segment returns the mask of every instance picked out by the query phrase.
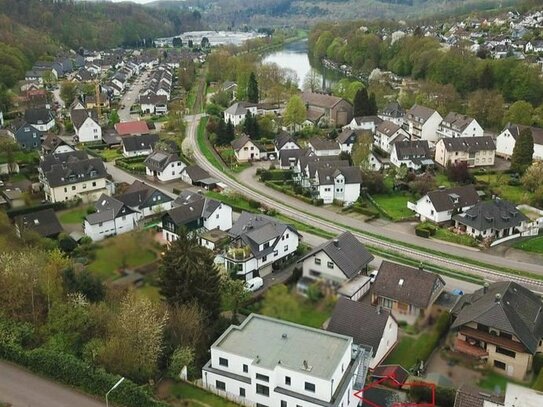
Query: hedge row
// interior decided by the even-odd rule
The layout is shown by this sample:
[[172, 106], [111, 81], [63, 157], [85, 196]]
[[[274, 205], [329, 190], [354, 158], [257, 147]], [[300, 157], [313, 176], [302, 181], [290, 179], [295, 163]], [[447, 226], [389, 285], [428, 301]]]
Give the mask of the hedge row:
[[355, 212], [367, 216], [371, 218], [377, 218], [380, 216], [380, 212], [376, 209], [375, 208], [365, 207], [357, 203], [356, 203], [350, 207], [346, 208], [348, 211], [349, 209]]
[[415, 228], [415, 232], [417, 236], [427, 238], [436, 234], [437, 227], [430, 225], [426, 224], [428, 225], [419, 225]]
[[140, 173], [145, 173], [146, 171], [146, 167], [144, 163], [140, 161], [141, 162], [127, 162], [123, 160], [116, 160], [115, 162], [115, 166], [131, 172]]
[[314, 199], [295, 193], [289, 188], [284, 187], [272, 181], [265, 181], [265, 185], [271, 188], [301, 200], [306, 203], [318, 206], [322, 206], [324, 204], [323, 199]]
[[[0, 359], [4, 359], [25, 367], [34, 372], [44, 375], [64, 384], [75, 387], [95, 396], [103, 397], [121, 377], [108, 373], [102, 369], [93, 367], [71, 355], [41, 348], [30, 350], [25, 350], [18, 346], [13, 344], [0, 343]], [[153, 399], [151, 391], [145, 387], [140, 386], [126, 379], [115, 391], [110, 394], [110, 400], [118, 404], [133, 407], [166, 407], [167, 404]]]
[[419, 386], [411, 386], [409, 390], [409, 394], [411, 401], [422, 404], [423, 403], [430, 403], [435, 402], [436, 406], [447, 407], [453, 407], [455, 403], [456, 389], [436, 386], [435, 391], [435, 400], [432, 400], [432, 396], [430, 387], [423, 385]]
[[261, 182], [262, 181], [285, 181], [292, 180], [293, 172], [290, 170], [267, 170], [261, 169], [259, 172]]

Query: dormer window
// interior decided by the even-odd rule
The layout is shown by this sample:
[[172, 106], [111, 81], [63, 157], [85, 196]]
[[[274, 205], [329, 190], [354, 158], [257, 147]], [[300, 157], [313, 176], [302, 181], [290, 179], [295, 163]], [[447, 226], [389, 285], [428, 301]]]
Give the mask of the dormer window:
[[90, 172], [90, 176], [93, 177], [97, 176], [97, 171], [95, 170], [91, 170]]

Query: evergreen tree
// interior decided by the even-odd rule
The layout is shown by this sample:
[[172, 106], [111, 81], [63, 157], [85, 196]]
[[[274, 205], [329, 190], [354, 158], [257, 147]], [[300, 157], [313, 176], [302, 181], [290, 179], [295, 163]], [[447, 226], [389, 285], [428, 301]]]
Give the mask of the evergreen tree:
[[227, 144], [230, 144], [235, 138], [235, 128], [231, 120], [229, 120], [226, 125], [226, 133], [225, 131], [226, 136]]
[[378, 111], [378, 110], [375, 93], [374, 95], [373, 91], [370, 95], [369, 100], [369, 104], [368, 115], [377, 115]]
[[259, 92], [258, 83], [255, 76], [254, 72], [251, 72], [248, 83], [247, 92], [247, 98], [249, 102], [254, 103], [258, 103], [259, 101]]
[[480, 74], [479, 79], [479, 87], [482, 89], [492, 89], [494, 86], [494, 74], [491, 67], [489, 63], [486, 63]]
[[511, 159], [511, 169], [521, 174], [523, 174], [532, 163], [532, 159], [534, 150], [534, 145], [533, 141], [532, 132], [530, 128], [524, 128], [520, 133], [516, 141]]
[[368, 114], [366, 113], [369, 109], [369, 99], [368, 94], [366, 88], [360, 88], [356, 93], [354, 99], [353, 105], [353, 109], [354, 117], [358, 117], [363, 116]]
[[251, 137], [257, 139], [259, 138], [259, 131], [257, 119], [256, 117], [252, 115], [250, 111], [248, 111], [245, 117], [244, 124], [244, 132]]
[[229, 143], [227, 140], [228, 139], [226, 131], [227, 130], [226, 128], [227, 126], [224, 120], [220, 119], [217, 124], [217, 128], [215, 133], [216, 135], [216, 141], [218, 145], [225, 145]]
[[173, 242], [162, 258], [159, 270], [159, 288], [167, 303], [172, 306], [195, 304], [205, 311], [210, 322], [218, 317], [221, 305], [220, 278], [219, 272], [214, 262], [214, 257], [211, 251], [199, 244], [196, 234], [189, 234], [186, 230], [179, 233], [179, 239]]

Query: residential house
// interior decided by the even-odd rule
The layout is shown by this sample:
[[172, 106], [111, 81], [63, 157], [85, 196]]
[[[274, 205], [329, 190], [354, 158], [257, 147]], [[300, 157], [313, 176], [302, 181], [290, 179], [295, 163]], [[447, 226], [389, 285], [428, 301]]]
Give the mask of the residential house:
[[96, 109], [99, 107], [102, 109], [109, 109], [110, 105], [110, 101], [107, 92], [103, 92], [102, 89], [100, 92], [98, 102], [95, 95], [86, 95], [84, 99], [85, 103], [85, 108], [89, 110]]
[[360, 189], [362, 181], [362, 176], [360, 168], [356, 167], [342, 166], [338, 167], [332, 165], [328, 166], [320, 166], [316, 171], [315, 181], [312, 188], [316, 191], [316, 197], [323, 200], [323, 204], [330, 204], [336, 201], [342, 202], [345, 205], [349, 205], [357, 201], [360, 195]]
[[440, 123], [437, 130], [437, 139], [448, 138], [471, 137], [483, 137], [484, 133], [484, 130], [474, 118], [454, 112], [450, 112]]
[[103, 162], [100, 158], [88, 158], [86, 152], [82, 151], [74, 151], [60, 154], [51, 154], [43, 157], [38, 168], [40, 181], [43, 186], [46, 199], [51, 202], [61, 202], [76, 199], [81, 199], [86, 203], [96, 201], [101, 194], [111, 195], [112, 189], [112, 184], [107, 179], [108, 174]]
[[353, 130], [363, 130], [371, 132], [373, 134], [377, 126], [384, 121], [380, 117], [376, 116], [359, 116], [353, 118], [349, 124], [344, 127]]
[[494, 238], [499, 239], [520, 233], [526, 232], [530, 227], [529, 219], [513, 204], [507, 201], [498, 198], [488, 201], [480, 202], [464, 212], [453, 216], [456, 227], [464, 229], [466, 233], [473, 237], [486, 238]]
[[502, 132], [497, 136], [496, 143], [496, 154], [501, 157], [510, 159], [513, 153], [517, 138], [522, 130], [529, 128], [531, 129], [534, 146], [533, 160], [543, 160], [543, 129], [541, 128], [527, 126], [514, 124], [508, 124]]
[[467, 385], [463, 385], [457, 390], [454, 407], [538, 407], [543, 405], [543, 395], [540, 391], [509, 382], [506, 385], [505, 394], [498, 394], [492, 393], [487, 390], [480, 389]]
[[312, 153], [309, 149], [303, 148], [304, 149], [299, 149], [283, 150], [279, 151], [278, 157], [279, 163], [279, 169], [293, 169], [297, 167], [300, 159], [302, 157]]
[[203, 384], [205, 388], [220, 395], [243, 400], [243, 404], [261, 406], [332, 406], [354, 407], [359, 405], [360, 399], [353, 395], [364, 386], [370, 354], [366, 349], [355, 345], [350, 337], [255, 314], [251, 314], [238, 326], [231, 325], [211, 346], [211, 359], [202, 369]]
[[137, 227], [137, 223], [140, 217], [140, 213], [132, 209], [119, 200], [104, 194], [102, 194], [98, 199], [95, 205], [96, 212], [87, 215], [84, 221], [84, 233], [94, 241], [100, 241], [107, 237], [121, 234], [129, 232], [133, 230]]
[[353, 107], [349, 102], [342, 98], [321, 93], [303, 92], [302, 98], [307, 107], [308, 117], [321, 115], [319, 121], [323, 120], [333, 126], [340, 127], [344, 126], [350, 123], [353, 117]]
[[172, 208], [173, 204], [173, 200], [170, 196], [159, 190], [139, 180], [135, 180], [117, 199], [134, 211], [139, 213], [141, 217], [147, 217], [155, 215]]
[[445, 283], [443, 279], [437, 274], [423, 270], [422, 268], [415, 268], [384, 260], [381, 265], [374, 283], [373, 282], [372, 303], [385, 309], [390, 310], [393, 316], [399, 321], [405, 321], [411, 324], [415, 323], [419, 319], [425, 319], [429, 317], [431, 313], [431, 308], [434, 302], [444, 289]]
[[246, 280], [259, 276], [263, 277], [271, 273], [274, 263], [286, 260], [295, 255], [301, 236], [293, 226], [281, 223], [274, 218], [265, 215], [243, 212], [229, 231], [232, 242], [225, 255], [226, 268], [228, 272]]
[[344, 127], [341, 132], [337, 135], [336, 141], [339, 145], [341, 152], [345, 152], [351, 154], [353, 147], [357, 141], [359, 136], [361, 136], [366, 132], [363, 130], [353, 130], [349, 128]]
[[455, 350], [475, 358], [486, 361], [487, 366], [515, 380], [524, 380], [527, 374], [532, 371], [534, 355], [543, 351], [543, 316], [541, 312], [543, 305], [541, 298], [524, 286], [511, 281], [491, 283], [471, 294], [464, 294], [452, 310], [452, 314], [455, 319], [451, 326], [452, 331], [456, 331]]
[[225, 81], [222, 86], [222, 91], [225, 92], [226, 92], [231, 95], [231, 100], [234, 100], [236, 97], [238, 85], [234, 82], [230, 81]]
[[59, 234], [63, 232], [63, 229], [53, 209], [49, 208], [16, 216], [14, 219], [17, 235], [20, 236], [23, 231], [31, 231], [36, 233], [45, 238], [57, 238]]
[[242, 136], [232, 141], [231, 144], [234, 151], [235, 156], [238, 162], [245, 162], [257, 160], [261, 160], [261, 154], [264, 153], [263, 149], [247, 135], [243, 134]]
[[395, 123], [388, 121], [384, 121], [375, 128], [374, 144], [378, 147], [383, 151], [389, 154], [391, 153], [393, 144], [400, 141], [408, 141], [410, 138], [408, 133], [399, 125]]
[[293, 150], [300, 149], [299, 145], [296, 141], [293, 136], [286, 132], [282, 131], [275, 137], [274, 142], [275, 152], [277, 157], [279, 157], [279, 153], [284, 150]]
[[24, 150], [33, 150], [40, 149], [42, 141], [41, 140], [43, 133], [28, 123], [19, 119], [12, 124], [9, 131], [19, 146]]
[[428, 193], [414, 203], [408, 202], [407, 207], [415, 212], [421, 221], [430, 221], [438, 224], [442, 224], [451, 221], [453, 216], [466, 211], [474, 206], [481, 201], [479, 194], [473, 185], [454, 187], [453, 188], [436, 190]]
[[428, 141], [424, 140], [409, 141], [405, 141], [399, 141], [393, 144], [390, 159], [391, 164], [397, 167], [405, 166], [409, 169], [414, 170], [420, 170], [426, 167], [435, 165], [432, 158], [432, 154], [429, 147]]
[[253, 116], [257, 116], [257, 104], [246, 102], [236, 102], [224, 111], [224, 119], [226, 123], [231, 122], [235, 126], [237, 126], [243, 122], [248, 112], [250, 112]]
[[163, 95], [149, 95], [147, 96], [143, 96], [139, 98], [141, 110], [143, 114], [160, 115], [164, 115], [168, 113], [168, 109], [167, 105], [168, 101], [167, 97]]
[[163, 238], [168, 242], [176, 241], [179, 237], [180, 231], [184, 229], [190, 232], [194, 232], [199, 235], [208, 231], [217, 230], [226, 231], [232, 228], [232, 208], [224, 203], [208, 198], [201, 194], [188, 191], [183, 191], [173, 203], [173, 208], [167, 211], [162, 217]]
[[489, 166], [493, 166], [495, 158], [496, 146], [491, 136], [483, 136], [481, 137], [468, 137], [446, 138], [439, 140], [436, 145], [435, 158], [435, 162], [444, 167], [450, 164], [455, 164], [463, 162], [467, 163], [468, 167]]
[[122, 137], [127, 135], [148, 134], [150, 131], [148, 126], [145, 121], [134, 120], [136, 121], [122, 122], [118, 123], [114, 125], [114, 127], [118, 135]]
[[186, 167], [182, 175], [181, 179], [188, 184], [197, 186], [201, 186], [207, 189], [212, 189], [217, 184], [218, 180], [212, 178], [210, 174], [206, 171], [197, 165], [191, 165]]
[[[348, 298], [356, 301], [364, 295], [370, 287], [370, 278], [366, 276], [369, 264], [375, 258], [351, 232], [344, 232], [338, 236], [316, 247], [297, 262], [302, 264], [302, 276], [298, 282], [297, 287], [299, 292], [306, 293], [308, 288], [315, 283], [322, 283], [326, 287], [338, 292], [342, 296], [341, 287], [350, 283]], [[356, 287], [353, 291], [353, 282]]]
[[29, 124], [38, 130], [42, 132], [46, 132], [51, 129], [55, 126], [55, 119], [53, 114], [50, 109], [44, 108], [39, 108], [37, 109], [28, 109], [25, 111], [24, 118], [25, 122]]
[[24, 198], [23, 193], [20, 188], [9, 188], [1, 191], [1, 193], [5, 199], [5, 203], [12, 209], [26, 206]]
[[543, 53], [543, 40], [533, 40], [535, 41], [530, 41], [526, 43], [525, 50], [527, 53]]
[[395, 101], [390, 103], [382, 110], [378, 113], [378, 117], [384, 121], [388, 121], [402, 127], [403, 123], [405, 114], [405, 109], [403, 109], [399, 103]]
[[155, 144], [159, 141], [159, 136], [156, 134], [144, 134], [140, 135], [129, 135], [122, 137], [121, 142], [124, 157], [146, 156], [152, 153], [154, 149]]
[[327, 139], [319, 137], [312, 137], [308, 142], [308, 147], [315, 155], [319, 157], [324, 156], [338, 156], [341, 152], [341, 148], [336, 140]]
[[93, 142], [100, 142], [102, 139], [102, 130], [99, 121], [98, 115], [95, 110], [77, 109], [72, 109], [70, 113], [71, 118], [77, 139], [80, 143]]
[[353, 342], [358, 345], [370, 346], [372, 349], [372, 358], [368, 367], [373, 370], [383, 362], [393, 349], [398, 340], [398, 324], [391, 312], [380, 307], [375, 307], [370, 304], [351, 300], [343, 297], [339, 297], [326, 328], [328, 331], [348, 336], [353, 338]]
[[155, 150], [145, 159], [144, 163], [146, 167], [146, 175], [157, 179], [162, 182], [166, 182], [180, 179], [185, 168], [186, 164], [181, 161], [179, 155], [176, 153], [172, 153], [160, 150]]
[[76, 151], [72, 146], [71, 146], [65, 142], [58, 136], [54, 134], [48, 134], [42, 142], [41, 147], [42, 153], [43, 155], [54, 154], [59, 154]]
[[415, 105], [407, 111], [404, 120], [404, 125], [409, 134], [411, 135], [413, 140], [423, 140], [435, 142], [438, 140], [437, 130], [443, 119], [441, 115], [435, 110], [419, 105]]

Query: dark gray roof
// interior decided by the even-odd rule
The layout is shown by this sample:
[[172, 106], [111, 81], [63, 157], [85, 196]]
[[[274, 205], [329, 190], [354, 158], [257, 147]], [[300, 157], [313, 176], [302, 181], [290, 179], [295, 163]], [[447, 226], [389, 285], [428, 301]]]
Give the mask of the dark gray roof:
[[98, 124], [98, 117], [97, 113], [94, 109], [90, 110], [82, 109], [72, 109], [70, 113], [71, 120], [75, 128], [79, 129], [89, 117], [96, 123]]
[[[451, 312], [457, 317], [451, 327], [458, 328], [470, 322], [476, 322], [511, 334], [517, 337], [521, 342], [533, 355], [537, 351], [539, 342], [543, 337], [543, 304], [539, 296], [528, 289], [514, 282], [508, 281], [494, 283], [489, 285], [485, 293], [485, 288], [480, 289], [471, 294], [463, 295]], [[496, 300], [499, 293], [500, 299]]]
[[481, 200], [474, 185], [466, 185], [468, 186], [463, 186], [440, 190], [431, 191], [427, 195], [434, 207], [436, 211], [440, 212], [443, 211], [453, 210], [457, 208], [461, 208], [474, 205]]
[[98, 179], [107, 177], [107, 171], [101, 158], [88, 158], [87, 154], [83, 151], [73, 151], [65, 153], [46, 155], [40, 164], [40, 167], [50, 187], [54, 187]]
[[15, 224], [18, 226], [19, 230], [26, 229], [39, 233], [42, 237], [53, 237], [64, 231], [53, 209], [45, 209], [43, 210], [29, 213], [15, 217]]
[[282, 167], [286, 167], [292, 165], [296, 165], [301, 157], [307, 154], [308, 149], [289, 149], [287, 150], [281, 150], [279, 153], [279, 160]]
[[227, 109], [226, 109], [224, 113], [226, 114], [235, 115], [245, 115], [250, 107], [256, 107], [257, 105], [252, 103], [244, 102], [236, 102]]
[[68, 144], [61, 139], [61, 138], [54, 134], [48, 134], [46, 138], [43, 140], [42, 145], [42, 149], [45, 151], [49, 152], [54, 150], [58, 147], [62, 145], [63, 146], [68, 146]]
[[425, 123], [436, 111], [433, 109], [420, 105], [414, 105], [413, 107], [406, 112], [406, 118]]
[[482, 151], [495, 150], [496, 148], [495, 144], [491, 136], [483, 136], [481, 137], [468, 137], [446, 138], [440, 139], [444, 144], [445, 149], [448, 151], [458, 151], [472, 153]]
[[461, 132], [475, 120], [473, 118], [465, 115], [454, 112], [449, 112], [446, 117], [442, 120], [441, 125]]
[[429, 146], [428, 141], [424, 140], [409, 141], [399, 141], [393, 144], [395, 146], [398, 159], [402, 160], [425, 159], [432, 159], [432, 155]]
[[163, 204], [172, 201], [172, 198], [159, 190], [139, 180], [135, 180], [122, 195], [117, 197], [117, 199], [132, 208], [136, 208], [141, 209], [154, 206], [159, 204]]
[[[206, 218], [212, 215], [215, 210], [221, 206], [221, 202], [205, 197], [204, 195], [186, 190], [181, 192], [177, 198], [173, 202], [174, 209], [168, 212], [172, 218], [172, 219], [178, 226], [184, 224], [201, 217]], [[176, 210], [181, 207], [183, 209]], [[172, 212], [173, 210], [173, 214], [169, 213]]]
[[503, 405], [504, 398], [501, 396], [497, 396], [493, 394], [486, 390], [479, 389], [468, 385], [462, 385], [457, 391], [455, 399], [454, 407], [484, 407], [485, 401], [489, 401], [496, 404]]
[[343, 144], [346, 143], [351, 137], [353, 142], [357, 139], [359, 135], [364, 133], [364, 130], [352, 130], [348, 128], [344, 128], [338, 135], [336, 139], [336, 140], [339, 144]]
[[311, 138], [309, 142], [314, 149], [317, 150], [336, 150], [340, 148], [339, 144], [336, 140], [324, 139], [326, 138], [313, 137], [315, 138]]
[[420, 308], [425, 308], [430, 305], [433, 295], [439, 287], [439, 284], [442, 288], [446, 284], [439, 275], [419, 269], [384, 260], [381, 265], [377, 276], [373, 285], [375, 295], [389, 298], [407, 304], [413, 305]]
[[167, 104], [167, 97], [164, 95], [149, 95], [145, 96], [141, 96], [139, 99], [140, 104], [149, 104], [153, 105], [164, 104], [162, 105]]
[[85, 220], [91, 225], [101, 223], [107, 221], [113, 220], [118, 217], [125, 216], [129, 214], [136, 212], [130, 208], [122, 202], [114, 198], [104, 194], [103, 193], [95, 203], [96, 212], [88, 215]]
[[521, 131], [527, 128], [530, 128], [534, 144], [543, 145], [543, 128], [524, 126], [526, 125], [511, 124], [507, 124], [506, 128], [511, 134], [515, 140], [516, 140]]
[[363, 270], [374, 258], [374, 257], [356, 237], [350, 232], [346, 231], [334, 239], [328, 241], [315, 248], [298, 261], [301, 262], [308, 258], [313, 256], [322, 251], [324, 251], [336, 265], [344, 274], [349, 279], [355, 276]]
[[152, 152], [145, 160], [144, 163], [150, 170], [162, 172], [170, 163], [174, 162], [179, 161], [179, 156], [175, 153], [171, 153], [159, 150]]
[[211, 177], [209, 173], [197, 165], [190, 165], [185, 168], [185, 171], [192, 181], [195, 182]]
[[405, 115], [405, 111], [398, 102], [390, 102], [380, 113], [384, 116], [395, 118], [400, 118], [404, 116]]
[[[337, 159], [331, 160], [333, 159], [322, 160], [320, 159], [325, 157], [319, 157], [319, 159], [313, 160], [310, 160], [307, 164], [307, 175], [311, 178], [315, 177], [317, 171], [324, 173], [328, 169], [327, 175], [332, 176], [334, 170], [338, 168], [350, 166], [348, 160], [340, 160], [335, 157]], [[329, 156], [326, 158], [333, 157], [334, 156]]]
[[524, 221], [529, 220], [522, 212], [517, 209], [515, 205], [507, 201], [500, 199], [496, 199], [490, 201], [480, 202], [473, 207], [460, 214], [455, 215], [453, 219], [464, 225], [469, 226], [479, 231], [483, 231], [489, 229], [494, 229], [499, 230], [514, 227], [518, 227]]
[[388, 136], [390, 136], [394, 135], [397, 131], [401, 130], [401, 127], [396, 124], [389, 121], [384, 121], [378, 125], [375, 132], [379, 132], [384, 134]]
[[372, 347], [374, 357], [378, 349], [390, 314], [390, 311], [375, 307], [369, 304], [350, 300], [340, 296], [335, 306], [328, 325], [326, 329], [332, 332], [352, 337], [355, 344], [368, 345]]
[[232, 147], [235, 151], [239, 151], [242, 148], [250, 141], [260, 150], [261, 150], [260, 146], [246, 134], [243, 134], [238, 138], [232, 141], [231, 143]]
[[319, 185], [330, 185], [334, 184], [334, 179], [340, 174], [344, 176], [345, 180], [345, 184], [358, 184], [362, 182], [362, 177], [360, 168], [354, 167], [333, 167], [320, 167], [317, 169], [317, 173], [319, 181]]
[[39, 124], [44, 124], [48, 123], [54, 119], [53, 113], [48, 109], [41, 108], [43, 109], [26, 109], [24, 116], [24, 120], [29, 123], [34, 125]]
[[367, 116], [360, 116], [354, 117], [355, 122], [359, 125], [363, 123], [372, 123], [376, 125], [380, 124], [383, 120], [379, 117], [374, 115], [371, 115]]
[[154, 146], [159, 140], [159, 136], [156, 134], [145, 134], [141, 135], [129, 135], [122, 137], [121, 141], [126, 151], [130, 152], [144, 150], [153, 150]]
[[295, 143], [298, 147], [299, 148], [298, 144], [292, 136], [288, 133], [283, 131], [278, 134], [275, 138], [274, 143], [278, 150], [280, 150], [283, 146], [289, 142]]

